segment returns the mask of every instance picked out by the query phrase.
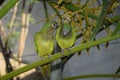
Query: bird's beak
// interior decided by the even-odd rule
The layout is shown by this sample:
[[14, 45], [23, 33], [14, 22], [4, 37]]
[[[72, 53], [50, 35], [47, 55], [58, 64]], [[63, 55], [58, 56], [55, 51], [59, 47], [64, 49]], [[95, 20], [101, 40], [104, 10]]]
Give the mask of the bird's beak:
[[63, 35], [66, 36], [67, 34], [67, 32], [63, 32]]

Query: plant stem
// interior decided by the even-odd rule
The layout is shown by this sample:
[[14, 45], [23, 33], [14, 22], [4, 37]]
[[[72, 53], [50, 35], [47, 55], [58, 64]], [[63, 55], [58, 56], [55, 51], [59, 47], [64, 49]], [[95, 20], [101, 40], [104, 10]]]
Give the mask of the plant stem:
[[[46, 1], [43, 0], [43, 2], [45, 13], [46, 18], [47, 20], [49, 15], [48, 14], [48, 10], [47, 6]], [[47, 21], [49, 21], [48, 19]]]
[[120, 78], [120, 74], [86, 74], [88, 75], [84, 75], [76, 76], [63, 79], [66, 80], [73, 80], [86, 78], [100, 78], [101, 76], [101, 78], [105, 77], [105, 78], [109, 77], [116, 78]]
[[105, 4], [103, 4], [103, 8], [102, 9], [100, 15], [98, 19], [94, 30], [91, 37], [91, 40], [94, 40], [98, 32], [104, 21], [107, 13], [110, 9], [113, 4], [116, 0], [106, 1], [108, 0], [102, 2]]
[[[39, 66], [44, 65], [53, 61], [62, 57], [62, 53], [60, 52], [56, 53], [55, 54], [50, 57], [52, 58], [45, 58], [45, 60], [44, 61], [40, 60], [36, 62], [29, 64], [28, 65], [16, 70], [9, 73], [1, 77], [0, 80], [6, 80], [13, 77], [25, 72]], [[78, 46], [76, 46], [70, 49], [70, 51], [66, 50], [64, 51], [64, 55], [67, 56], [75, 53], [76, 52], [89, 48], [100, 44], [105, 42], [109, 42], [108, 41], [120, 38], [120, 34], [119, 34], [112, 36], [108, 36], [104, 38], [94, 41], [90, 41], [86, 43], [82, 44], [81, 44]]]

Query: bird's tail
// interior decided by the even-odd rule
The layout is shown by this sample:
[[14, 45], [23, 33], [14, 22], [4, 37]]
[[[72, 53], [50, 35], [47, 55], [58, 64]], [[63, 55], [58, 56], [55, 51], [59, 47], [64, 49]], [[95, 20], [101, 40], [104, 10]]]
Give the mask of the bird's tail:
[[50, 64], [47, 64], [41, 67], [43, 68], [41, 70], [42, 76], [44, 80], [50, 80], [50, 75], [51, 71], [50, 68]]

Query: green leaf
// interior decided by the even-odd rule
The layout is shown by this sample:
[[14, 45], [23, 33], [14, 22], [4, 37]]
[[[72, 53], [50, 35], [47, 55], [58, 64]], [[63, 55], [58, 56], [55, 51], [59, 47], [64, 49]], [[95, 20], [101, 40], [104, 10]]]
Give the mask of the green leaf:
[[120, 73], [120, 66], [119, 66], [115, 73], [116, 74]]
[[29, 19], [30, 23], [35, 23], [35, 19], [32, 17], [30, 17], [30, 21]]
[[[81, 9], [80, 7], [74, 5], [69, 3], [70, 4], [65, 4], [65, 7], [70, 10], [73, 11], [77, 11]], [[87, 13], [87, 16], [93, 19], [98, 19], [98, 17], [97, 16], [90, 13]], [[85, 16], [85, 12], [83, 11], [79, 13], [82, 15]]]
[[112, 23], [115, 23], [120, 20], [120, 14], [118, 15], [117, 15], [111, 18]]
[[62, 17], [58, 10], [55, 8], [54, 7], [51, 2], [48, 2], [48, 3], [51, 7], [56, 13], [58, 17], [62, 20]]
[[17, 32], [12, 32], [12, 36], [10, 37], [16, 38], [17, 36], [17, 39], [20, 35], [20, 32], [19, 32], [15, 31]]
[[95, 27], [92, 34], [91, 39], [92, 40], [94, 40], [97, 34], [100, 29], [100, 28], [102, 25], [106, 16], [107, 12], [108, 12], [112, 5], [116, 0], [103, 0], [103, 5], [100, 15], [98, 19]]
[[118, 34], [116, 33], [120, 31], [120, 21], [118, 21], [117, 25], [116, 23], [116, 28], [115, 29], [112, 33], [112, 35]]
[[66, 4], [65, 3], [65, 7], [73, 11], [76, 11], [81, 9], [81, 8], [70, 3]]
[[5, 16], [6, 14], [18, 1], [19, 0], [9, 0], [5, 6], [0, 10], [0, 18], [1, 20], [3, 16], [4, 18], [4, 14]]
[[[46, 18], [48, 18], [48, 10], [47, 6], [46, 1], [43, 0], [44, 9]], [[49, 21], [48, 19], [47, 21]]]

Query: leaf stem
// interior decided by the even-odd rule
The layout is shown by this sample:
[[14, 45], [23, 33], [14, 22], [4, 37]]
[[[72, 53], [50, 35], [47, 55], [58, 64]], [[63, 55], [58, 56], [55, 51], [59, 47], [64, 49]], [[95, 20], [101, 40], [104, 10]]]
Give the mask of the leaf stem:
[[[39, 66], [47, 64], [53, 61], [62, 57], [62, 53], [60, 52], [57, 53], [51, 56], [51, 58], [45, 58], [45, 60], [44, 61], [40, 60], [27, 65], [28, 66], [25, 66], [21, 68], [11, 72], [1, 77], [0, 80], [6, 80], [13, 77], [25, 72]], [[94, 41], [90, 41], [86, 43], [82, 44], [81, 44], [70, 49], [70, 51], [65, 50], [64, 53], [65, 56], [67, 56], [75, 53], [76, 52], [89, 48], [100, 44], [105, 42], [109, 42], [108, 41], [120, 38], [120, 34], [117, 34], [113, 36], [108, 36], [104, 38]]]
[[48, 10], [47, 6], [46, 1], [43, 0], [44, 10], [45, 10], [45, 14], [47, 21], [49, 21], [48, 18], [49, 20], [48, 15]]
[[66, 80], [73, 80], [86, 78], [104, 78], [102, 77], [106, 78], [110, 77], [115, 78], [120, 78], [120, 74], [86, 74], [88, 75], [84, 75], [76, 76], [63, 79]]

